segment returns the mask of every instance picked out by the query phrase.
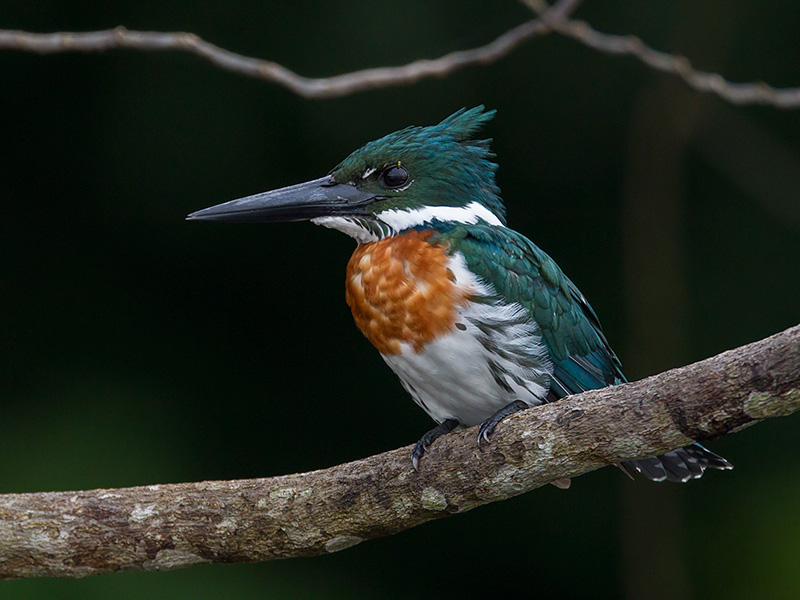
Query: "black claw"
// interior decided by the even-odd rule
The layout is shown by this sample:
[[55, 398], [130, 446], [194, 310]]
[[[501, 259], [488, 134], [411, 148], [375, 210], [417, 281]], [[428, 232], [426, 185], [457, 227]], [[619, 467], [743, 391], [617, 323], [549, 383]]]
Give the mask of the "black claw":
[[478, 436], [478, 444], [479, 450], [483, 451], [483, 444], [490, 444], [489, 438], [493, 433], [497, 425], [505, 418], [510, 415], [530, 407], [524, 401], [517, 400], [496, 411], [490, 418], [481, 423]]
[[419, 461], [426, 451], [428, 447], [428, 445], [423, 438], [417, 442], [414, 448], [411, 455], [412, 466], [415, 471], [418, 471], [418, 465]]
[[436, 427], [425, 433], [421, 439], [416, 444], [411, 454], [412, 465], [415, 471], [418, 471], [418, 467], [419, 461], [433, 442], [442, 435], [452, 432], [460, 423], [454, 419], [447, 419]]
[[483, 444], [486, 443], [486, 444], [490, 443], [489, 437], [493, 432], [496, 426], [496, 422], [492, 423], [491, 421], [494, 417], [490, 419], [485, 421], [480, 425], [478, 437], [478, 444], [479, 450], [483, 451]]

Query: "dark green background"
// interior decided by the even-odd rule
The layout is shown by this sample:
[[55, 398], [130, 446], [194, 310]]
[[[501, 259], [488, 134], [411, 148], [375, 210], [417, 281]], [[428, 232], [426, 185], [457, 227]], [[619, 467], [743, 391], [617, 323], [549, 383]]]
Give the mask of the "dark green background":
[[[185, 54], [118, 51], [100, 55], [0, 53], [0, 220], [2, 363], [0, 423], [0, 492], [59, 490], [272, 475], [326, 467], [413, 442], [431, 425], [352, 323], [343, 295], [344, 267], [354, 244], [347, 236], [308, 224], [249, 226], [184, 222], [188, 212], [240, 196], [321, 176], [360, 144], [408, 124], [433, 124], [456, 109], [481, 103], [499, 110], [486, 135], [493, 136], [510, 222], [550, 253], [591, 300], [632, 379], [753, 341], [800, 322], [800, 113], [765, 107], [738, 108], [699, 93], [628, 58], [612, 57], [552, 35], [528, 43], [500, 62], [436, 80], [333, 100], [303, 100], [271, 84], [227, 73]], [[27, 580], [0, 584], [1, 598], [434, 598], [497, 597], [578, 598], [709, 598], [796, 597], [800, 592], [800, 442], [796, 417], [768, 422], [710, 445], [737, 465], [732, 473], [713, 472], [686, 486], [632, 482], [610, 467], [580, 478], [567, 493], [551, 487], [328, 556], [252, 565], [213, 565], [166, 573], [128, 573], [77, 580]], [[193, 31], [221, 47], [278, 61], [311, 77], [409, 61], [483, 43], [530, 16], [517, 2], [465, 0], [390, 2], [344, 0], [337, 2], [4, 2], [1, 27], [40, 31], [101, 29], [121, 24], [133, 29]], [[697, 66], [741, 81], [763, 79], [779, 86], [800, 85], [800, 3], [727, 1], [589, 2], [578, 13], [603, 31], [638, 34], [656, 48], [689, 55]]]

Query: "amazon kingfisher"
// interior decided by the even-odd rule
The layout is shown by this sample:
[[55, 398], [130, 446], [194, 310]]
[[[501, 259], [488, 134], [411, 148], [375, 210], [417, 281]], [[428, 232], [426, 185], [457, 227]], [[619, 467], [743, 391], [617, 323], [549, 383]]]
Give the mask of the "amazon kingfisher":
[[[456, 429], [479, 425], [478, 446], [488, 443], [496, 426], [508, 415], [576, 393], [625, 382], [620, 363], [604, 335], [597, 316], [581, 292], [548, 255], [527, 238], [506, 226], [505, 208], [495, 181], [496, 164], [487, 139], [475, 139], [475, 135], [496, 113], [481, 107], [462, 109], [432, 127], [411, 126], [364, 145], [320, 179], [223, 203], [190, 214], [187, 219], [240, 222], [309, 221], [348, 234], [358, 243], [346, 270], [346, 299], [358, 328], [379, 352], [417, 404], [437, 423], [414, 447], [411, 458], [414, 469], [436, 439]], [[668, 453], [619, 465], [629, 476], [638, 471], [650, 479], [682, 482], [701, 476], [706, 468], [731, 469], [729, 462], [696, 443]]]

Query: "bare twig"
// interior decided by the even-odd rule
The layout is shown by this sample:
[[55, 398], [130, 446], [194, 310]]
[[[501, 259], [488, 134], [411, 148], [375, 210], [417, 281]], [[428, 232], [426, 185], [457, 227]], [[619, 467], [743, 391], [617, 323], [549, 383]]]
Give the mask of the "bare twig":
[[[505, 56], [524, 41], [549, 32], [549, 28], [538, 18], [514, 27], [486, 45], [466, 50], [452, 52], [433, 60], [423, 59], [401, 66], [366, 69], [326, 78], [309, 78], [302, 76], [275, 62], [244, 56], [216, 46], [191, 33], [180, 32], [172, 33], [131, 31], [121, 26], [111, 30], [74, 33], [64, 32], [47, 34], [18, 31], [0, 30], [0, 48], [42, 53], [53, 53], [75, 51], [88, 52], [122, 48], [151, 51], [158, 50], [176, 50], [195, 54], [226, 70], [270, 81], [284, 87], [301, 96], [309, 98], [327, 98], [343, 96], [366, 90], [411, 84], [425, 78], [443, 77], [467, 66], [489, 64]], [[560, 0], [551, 9], [559, 20], [568, 16], [577, 6], [579, 0]]]
[[592, 391], [517, 414], [502, 423], [486, 453], [477, 451], [474, 429], [440, 438], [425, 457], [419, 474], [411, 470], [408, 447], [315, 472], [261, 479], [158, 485], [120, 489], [0, 495], [0, 579], [43, 576], [77, 577], [133, 569], [167, 570], [199, 563], [257, 561], [335, 552], [371, 538], [389, 535], [435, 519], [523, 493], [555, 480], [575, 476], [619, 461], [649, 456], [737, 431], [760, 420], [800, 411], [800, 324], [764, 340], [635, 383]]
[[217, 46], [192, 33], [131, 31], [121, 26], [110, 30], [87, 32], [38, 33], [0, 29], [0, 48], [40, 53], [81, 52], [98, 52], [121, 48], [149, 51], [166, 50], [187, 52], [201, 57], [222, 69], [276, 83], [303, 97], [312, 98], [333, 98], [369, 90], [411, 84], [423, 79], [446, 76], [465, 67], [492, 63], [507, 55], [524, 41], [554, 31], [604, 53], [633, 56], [654, 69], [680, 76], [691, 88], [704, 92], [711, 92], [735, 104], [762, 104], [787, 109], [800, 108], [800, 88], [775, 88], [763, 82], [737, 83], [727, 81], [720, 74], [695, 70], [687, 58], [658, 51], [648, 47], [641, 39], [633, 35], [621, 36], [598, 32], [585, 22], [569, 18], [580, 4], [580, 0], [561, 0], [550, 6], [543, 0], [522, 0], [540, 16], [513, 28], [486, 45], [466, 50], [452, 52], [435, 59], [422, 59], [400, 66], [365, 69], [325, 78], [310, 78], [302, 76], [275, 62], [241, 55]]
[[649, 47], [636, 35], [616, 35], [603, 33], [596, 30], [587, 22], [568, 18], [553, 10], [549, 9], [544, 0], [523, 0], [553, 31], [573, 39], [586, 46], [607, 54], [624, 55], [633, 56], [649, 67], [659, 71], [679, 76], [692, 88], [698, 91], [713, 93], [733, 104], [740, 105], [759, 104], [772, 106], [783, 109], [794, 109], [800, 107], [800, 87], [788, 88], [775, 88], [762, 81], [742, 83], [728, 81], [718, 73], [706, 72], [695, 69], [688, 58], [659, 51]]

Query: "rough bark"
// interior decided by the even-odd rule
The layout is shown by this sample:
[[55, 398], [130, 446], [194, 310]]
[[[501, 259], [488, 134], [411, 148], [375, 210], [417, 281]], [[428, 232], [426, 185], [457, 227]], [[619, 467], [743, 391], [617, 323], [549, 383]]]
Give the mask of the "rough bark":
[[410, 446], [320, 471], [260, 479], [172, 484], [86, 491], [0, 495], [0, 579], [42, 576], [77, 577], [124, 570], [166, 570], [199, 563], [257, 561], [336, 552], [371, 538], [393, 534], [424, 522], [518, 495], [560, 478], [574, 477], [623, 460], [645, 457], [735, 432], [762, 419], [788, 415], [800, 409], [800, 325], [764, 340], [627, 385], [592, 391], [512, 416], [500, 425], [487, 451], [478, 452], [474, 429], [441, 437], [423, 459], [419, 474], [410, 469]]

